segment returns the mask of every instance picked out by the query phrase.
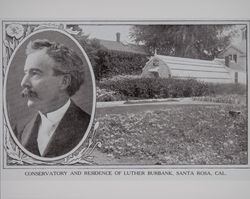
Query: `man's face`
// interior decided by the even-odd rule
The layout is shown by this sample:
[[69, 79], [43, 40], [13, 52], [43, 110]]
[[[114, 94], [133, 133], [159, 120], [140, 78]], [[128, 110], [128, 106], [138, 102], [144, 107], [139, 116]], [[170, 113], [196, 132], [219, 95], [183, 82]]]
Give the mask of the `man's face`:
[[55, 63], [53, 59], [47, 55], [46, 50], [42, 49], [30, 54], [27, 57], [24, 68], [24, 72], [25, 74], [20, 85], [24, 88], [23, 92], [23, 96], [27, 97], [28, 101], [27, 103], [28, 107], [35, 108], [33, 109], [39, 110], [44, 113], [50, 112], [59, 100], [59, 94], [63, 91], [61, 88], [62, 80], [62, 76], [53, 76], [53, 67]]

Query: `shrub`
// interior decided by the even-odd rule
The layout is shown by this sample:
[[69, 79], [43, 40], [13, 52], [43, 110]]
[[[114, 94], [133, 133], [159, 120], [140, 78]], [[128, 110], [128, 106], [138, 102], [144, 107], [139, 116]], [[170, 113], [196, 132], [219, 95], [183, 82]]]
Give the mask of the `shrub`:
[[164, 78], [142, 78], [138, 76], [128, 76], [124, 77], [122, 76], [118, 76], [111, 79], [107, 79], [98, 83], [99, 87], [103, 89], [107, 89], [115, 92], [127, 97], [129, 99], [135, 99], [170, 98], [185, 97], [206, 96], [229, 95], [246, 95], [246, 86], [241, 84], [219, 84], [209, 83], [193, 80], [195, 79], [190, 79], [182, 80], [184, 79]]
[[118, 75], [114, 76], [110, 78], [103, 78], [99, 81], [103, 83], [111, 81], [117, 81], [127, 79], [132, 79], [141, 78], [141, 75]]
[[113, 101], [120, 101], [125, 99], [127, 98], [121, 95], [122, 94], [117, 94], [116, 92], [104, 89], [101, 89], [97, 87], [96, 90], [97, 100], [98, 102]]
[[182, 97], [201, 96], [209, 94], [209, 89], [207, 84], [203, 82], [199, 82], [192, 79], [186, 80], [167, 78], [125, 78], [123, 79], [114, 80], [99, 82], [99, 87], [105, 89], [109, 89], [116, 92], [128, 97], [130, 99], [142, 99], [155, 98]]
[[209, 83], [211, 84], [208, 84], [210, 94], [213, 95], [225, 95], [232, 94], [245, 95], [246, 93], [246, 85], [241, 84], [237, 84], [233, 83], [229, 84]]
[[97, 80], [99, 80], [103, 78], [110, 78], [117, 75], [136, 74], [141, 74], [143, 68], [148, 60], [146, 56], [146, 55], [135, 54], [131, 53], [122, 52], [110, 51], [103, 49], [99, 49], [97, 54], [98, 58], [96, 66], [94, 69], [95, 75]]

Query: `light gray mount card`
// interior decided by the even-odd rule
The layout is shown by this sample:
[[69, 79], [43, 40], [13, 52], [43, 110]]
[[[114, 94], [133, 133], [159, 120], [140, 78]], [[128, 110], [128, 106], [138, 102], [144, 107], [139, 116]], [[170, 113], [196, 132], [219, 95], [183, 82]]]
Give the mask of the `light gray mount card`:
[[177, 20], [108, 20], [86, 20], [68, 21], [64, 20], [38, 21], [2, 20], [1, 27], [2, 40], [1, 99], [3, 109], [1, 114], [1, 180], [29, 180], [54, 179], [58, 180], [119, 179], [160, 179], [169, 180], [186, 179], [190, 180], [229, 179], [249, 179], [248, 92], [249, 54], [249, 20]]

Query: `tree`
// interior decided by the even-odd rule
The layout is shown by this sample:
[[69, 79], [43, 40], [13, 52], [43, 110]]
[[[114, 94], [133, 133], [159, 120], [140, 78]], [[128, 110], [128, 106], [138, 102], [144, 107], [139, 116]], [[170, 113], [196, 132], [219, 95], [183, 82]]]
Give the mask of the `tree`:
[[88, 56], [89, 59], [93, 68], [96, 79], [100, 79], [99, 78], [100, 65], [97, 63], [99, 59], [98, 53], [101, 48], [102, 48], [99, 41], [96, 39], [91, 39], [90, 40], [89, 35], [85, 34], [83, 30], [79, 25], [75, 24], [69, 24], [68, 23], [67, 28], [71, 29], [72, 32], [77, 32], [77, 34], [71, 34], [80, 44], [83, 48]]
[[131, 27], [130, 34], [130, 38], [134, 40], [137, 44], [138, 43], [144, 44], [147, 49], [153, 54], [156, 49], [158, 54], [182, 57], [187, 57], [201, 59], [212, 59], [217, 56], [220, 51], [229, 45], [231, 36], [233, 34], [225, 34], [225, 30], [229, 29], [234, 25], [222, 25], [218, 24], [216, 25], [135, 25]]

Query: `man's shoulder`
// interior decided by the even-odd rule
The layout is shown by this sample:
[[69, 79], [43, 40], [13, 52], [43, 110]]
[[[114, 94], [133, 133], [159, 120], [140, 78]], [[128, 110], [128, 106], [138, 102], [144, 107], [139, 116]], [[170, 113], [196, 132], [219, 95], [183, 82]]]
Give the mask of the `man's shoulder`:
[[91, 116], [86, 112], [83, 110], [72, 101], [68, 109], [62, 119], [60, 123], [61, 124], [60, 127], [61, 127], [73, 130], [78, 133], [78, 129], [83, 129], [87, 129], [88, 125], [89, 125]]
[[[79, 107], [73, 102], [72, 101], [69, 107], [59, 124], [57, 128], [56, 132], [60, 132], [60, 138], [61, 136], [63, 140], [65, 139], [70, 141], [71, 142], [67, 144], [69, 145], [74, 145], [79, 143], [79, 142], [83, 137], [83, 136], [86, 132], [90, 123], [90, 120], [91, 116], [86, 112]], [[70, 133], [70, 134], [68, 133], [69, 131]]]
[[81, 119], [88, 120], [89, 122], [90, 118], [90, 114], [89, 114], [82, 109], [78, 106], [72, 101], [70, 106], [68, 110], [72, 116], [76, 119]]

